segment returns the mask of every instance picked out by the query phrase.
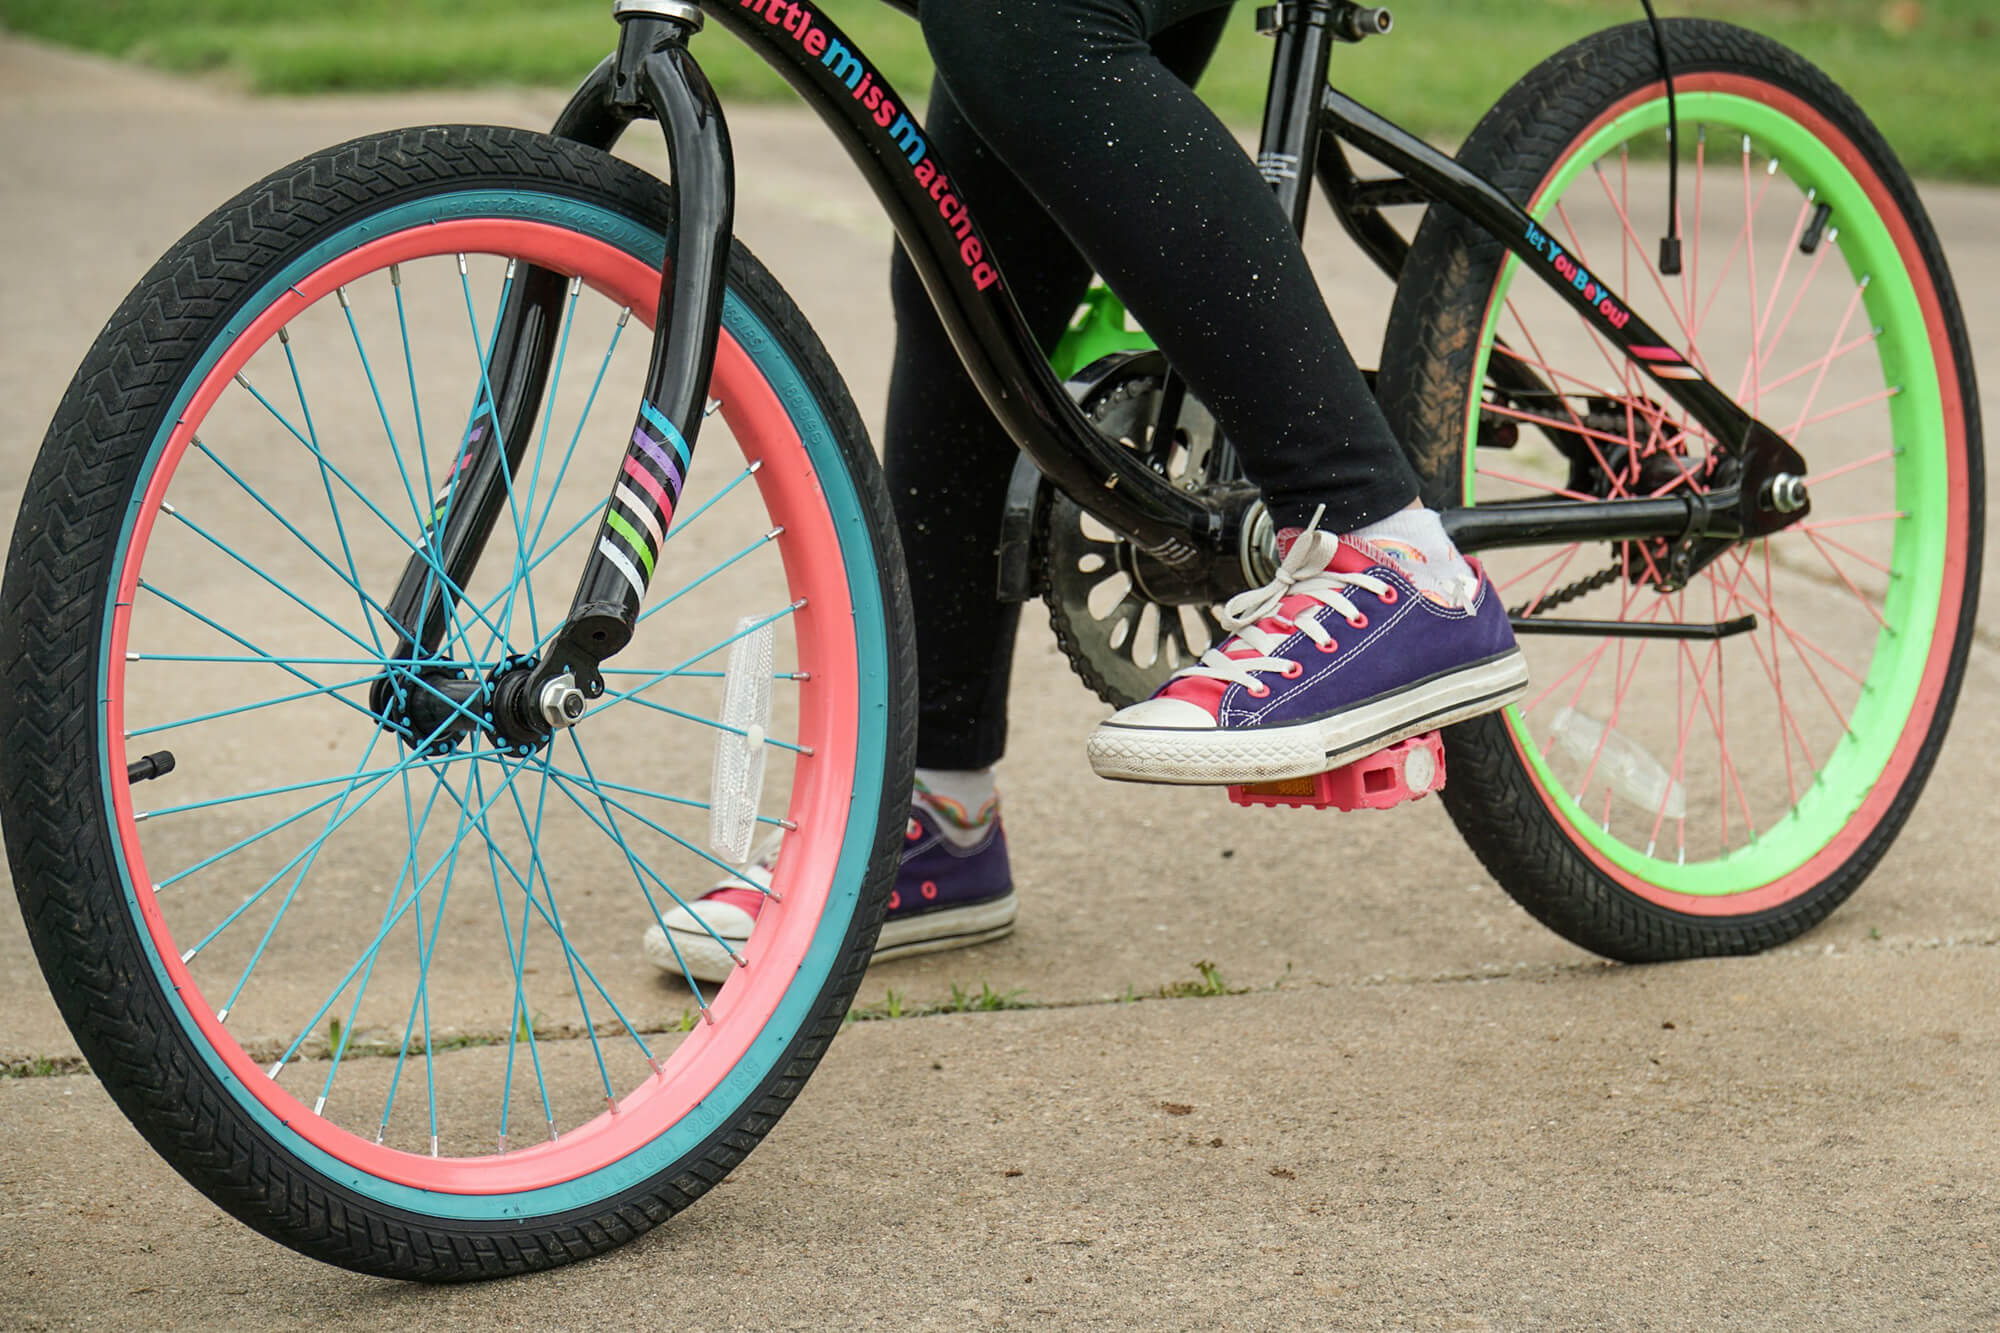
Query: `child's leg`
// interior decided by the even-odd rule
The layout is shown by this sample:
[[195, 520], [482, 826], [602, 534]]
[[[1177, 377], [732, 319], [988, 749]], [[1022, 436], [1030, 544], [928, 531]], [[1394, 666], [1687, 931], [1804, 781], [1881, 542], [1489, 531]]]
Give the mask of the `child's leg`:
[[[1417, 481], [1331, 318], [1285, 214], [1240, 143], [1155, 53], [1150, 42], [1169, 26], [1225, 8], [1229, 0], [924, 0], [920, 17], [942, 81], [973, 127], [1131, 309], [1233, 440], [1280, 526], [1303, 526], [1321, 505], [1327, 530], [1348, 533], [1407, 505], [1417, 496]], [[994, 245], [1011, 280], [1017, 249]], [[990, 228], [985, 202], [974, 195], [974, 218]]]
[[1451, 547], [1435, 515], [1416, 508], [1417, 480], [1328, 314], [1287, 217], [1236, 139], [1158, 59], [1149, 42], [1168, 25], [1214, 9], [1227, 0], [924, 0], [921, 18], [941, 78], [974, 127], [1133, 311], [1232, 440], [1280, 526], [1292, 537], [1316, 522], [1324, 529], [1290, 547], [1276, 583], [1230, 603], [1232, 638], [1183, 671], [1155, 698], [1121, 711], [1091, 738], [1092, 765], [1104, 776], [1163, 782], [1228, 783], [1310, 774], [1349, 761], [1395, 739], [1500, 707], [1525, 690], [1526, 674], [1497, 594]]
[[[1003, 502], [1018, 453], [967, 377], [912, 266], [899, 245], [892, 258], [892, 290], [897, 330], [883, 457], [912, 583], [921, 688], [918, 765], [931, 770], [979, 771], [994, 764], [1004, 751], [1011, 659], [1019, 607], [996, 600], [996, 556]], [[990, 250], [1003, 256], [1011, 293], [1043, 348], [1053, 350], [1082, 296], [1092, 268], [1030, 193], [970, 127], [943, 82], [934, 86], [925, 125], [932, 146], [971, 208]], [[1183, 88], [1199, 78], [1219, 38], [1226, 9], [1216, 9], [1164, 30], [1153, 44], [1161, 64]]]

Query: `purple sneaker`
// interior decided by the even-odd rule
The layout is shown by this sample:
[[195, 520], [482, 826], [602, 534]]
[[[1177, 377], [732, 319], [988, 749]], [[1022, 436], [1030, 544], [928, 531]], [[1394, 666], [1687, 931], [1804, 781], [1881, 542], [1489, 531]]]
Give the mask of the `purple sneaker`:
[[[934, 813], [913, 802], [906, 830], [901, 865], [872, 961], [959, 948], [1000, 938], [1012, 932], [1016, 913], [1006, 841], [999, 817], [994, 816], [977, 842], [962, 848], [944, 836]], [[772, 861], [759, 859], [739, 877], [727, 880], [686, 907], [665, 913], [666, 932], [657, 924], [647, 929], [642, 946], [647, 959], [665, 971], [707, 982], [723, 982], [733, 970], [730, 958], [709, 933], [710, 929], [738, 950], [748, 938], [772, 875]]]
[[1309, 530], [1291, 547], [1271, 584], [1233, 598], [1224, 611], [1233, 636], [1175, 675], [1153, 698], [1120, 710], [1100, 725], [1088, 741], [1089, 760], [1097, 775], [1120, 780], [1197, 785], [1244, 784], [1307, 776], [1343, 766], [1402, 739], [1501, 708], [1526, 692], [1527, 671], [1499, 596], [1481, 570], [1454, 597], [1420, 591], [1393, 561], [1325, 533]]

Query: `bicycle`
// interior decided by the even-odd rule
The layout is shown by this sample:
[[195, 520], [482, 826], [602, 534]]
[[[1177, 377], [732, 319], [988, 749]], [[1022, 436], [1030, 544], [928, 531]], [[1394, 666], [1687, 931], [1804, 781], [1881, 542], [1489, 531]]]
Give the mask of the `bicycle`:
[[[267, 177], [189, 232], [116, 312], [63, 399], [30, 479], [6, 568], [4, 822], [13, 874], [41, 965], [83, 1051], [127, 1116], [181, 1174], [239, 1219], [301, 1252], [367, 1273], [444, 1281], [532, 1271], [604, 1251], [653, 1227], [715, 1185], [781, 1115], [842, 1023], [879, 927], [902, 838], [913, 751], [914, 658], [905, 578], [881, 476], [839, 374], [782, 288], [730, 235], [733, 177], [725, 119], [688, 46], [707, 17], [748, 43], [805, 97], [871, 182], [986, 398], [1024, 450], [997, 570], [1004, 596], [1043, 596], [1077, 674], [1114, 704], [1141, 696], [1215, 637], [1214, 602], [1270, 573], [1271, 528], [1207, 415], [1100, 291], [1050, 360], [1022, 327], [1002, 271], [899, 95], [825, 14], [782, 0], [616, 0], [621, 38], [546, 135], [481, 127], [414, 128], [345, 143]], [[1903, 825], [1943, 741], [1970, 643], [1983, 530], [1980, 430], [1969, 348], [1947, 267], [1914, 189], [1875, 129], [1825, 75], [1765, 38], [1715, 22], [1637, 23], [1590, 36], [1525, 75], [1450, 159], [1327, 85], [1331, 45], [1387, 31], [1387, 14], [1336, 0], [1287, 0], [1259, 16], [1276, 43], [1259, 163], [1301, 229], [1315, 178], [1349, 234], [1399, 284], [1376, 390], [1462, 549], [1484, 552], [1535, 657], [1535, 697], [1447, 732], [1449, 813], [1502, 887], [1556, 931], [1610, 958], [1650, 960], [1758, 950], [1797, 937], [1853, 892]], [[760, 833], [783, 839], [768, 902], [729, 982], [663, 1005], [631, 928], [745, 859]], [[599, 399], [639, 403], [611, 488], [579, 452]], [[673, 189], [604, 151], [638, 118], [662, 124]], [[1638, 229], [1665, 150], [1668, 200], [1658, 254]], [[1426, 207], [1412, 239], [1384, 209]], [[1392, 173], [1362, 178], [1349, 146]]]

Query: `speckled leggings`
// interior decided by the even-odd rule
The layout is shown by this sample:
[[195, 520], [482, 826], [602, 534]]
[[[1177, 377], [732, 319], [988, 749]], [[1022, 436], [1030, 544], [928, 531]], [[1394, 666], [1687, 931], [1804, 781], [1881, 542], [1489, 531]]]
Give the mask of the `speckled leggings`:
[[[922, 0], [921, 23], [938, 71], [925, 128], [932, 145], [970, 207], [1032, 329], [1052, 348], [1094, 270], [1106, 279], [1221, 423], [1283, 526], [1302, 524], [1324, 503], [1328, 531], [1349, 532], [1402, 507], [1417, 495], [1417, 482], [1336, 328], [1283, 212], [1241, 145], [1190, 91], [1218, 40], [1230, 0]], [[918, 762], [927, 768], [972, 769], [992, 764], [1004, 750], [1007, 693], [1018, 609], [995, 601], [995, 553], [1005, 491], [1016, 454], [959, 365], [913, 270], [898, 248], [891, 276], [898, 329], [884, 455], [913, 585], [922, 694]]]

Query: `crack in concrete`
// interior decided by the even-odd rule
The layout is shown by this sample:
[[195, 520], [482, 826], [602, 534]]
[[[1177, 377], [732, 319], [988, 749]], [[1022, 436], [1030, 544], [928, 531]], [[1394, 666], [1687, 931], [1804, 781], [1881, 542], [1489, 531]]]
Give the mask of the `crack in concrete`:
[[[1229, 986], [1218, 981], [1212, 989], [1189, 990], [1190, 983], [1164, 983], [1142, 993], [1129, 986], [1124, 994], [1037, 1001], [1011, 993], [968, 993], [955, 1004], [912, 1004], [892, 1014], [879, 1004], [850, 1012], [849, 1022], [905, 1022], [957, 1014], [1055, 1011], [1354, 988], [1449, 986], [1514, 981], [1537, 981], [1629, 971], [1628, 965], [1593, 958], [1562, 962], [1491, 963], [1430, 973], [1383, 972], [1336, 980], [1284, 976], [1263, 986]], [[2000, 948], [2000, 927], [1935, 936], [1894, 936], [1843, 943], [1797, 944], [1730, 961], [1746, 963], [1762, 960], [1913, 955], [1932, 951]], [[89, 1073], [88, 1063], [81, 1056], [28, 1056], [0, 1060], [0, 1080], [65, 1077]], [[505, 1044], [505, 1031], [456, 1034], [440, 1042], [439, 1050]], [[342, 1059], [394, 1057], [402, 1051], [400, 1043], [355, 1043], [351, 1043]], [[565, 1025], [534, 1033], [536, 1043], [583, 1040], [589, 1035], [581, 1025]], [[687, 1029], [679, 1020], [632, 1028], [641, 1037], [664, 1035]], [[267, 1052], [255, 1043], [245, 1051], [266, 1065], [281, 1052], [275, 1045]], [[594, 1035], [616, 1037], [626, 1030], [616, 1023], [599, 1026]], [[327, 1051], [295, 1055], [296, 1060], [324, 1059]], [[412, 1044], [408, 1054], [422, 1055], [422, 1044]], [[991, 996], [999, 1002], [980, 1004], [981, 996]]]

